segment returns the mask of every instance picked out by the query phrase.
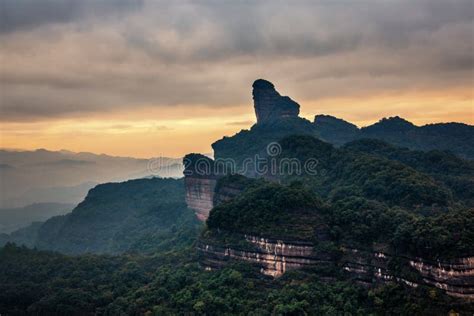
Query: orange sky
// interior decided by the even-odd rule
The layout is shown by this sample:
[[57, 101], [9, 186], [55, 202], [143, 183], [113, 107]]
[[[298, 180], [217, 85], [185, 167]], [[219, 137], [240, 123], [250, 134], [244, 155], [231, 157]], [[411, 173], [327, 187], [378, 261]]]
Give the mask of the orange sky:
[[[3, 148], [30, 149], [45, 148], [51, 150], [67, 149], [74, 151], [84, 151], [121, 156], [146, 157], [160, 156], [179, 157], [191, 152], [212, 153], [211, 143], [225, 136], [230, 136], [242, 129], [249, 128], [255, 121], [251, 97], [249, 103], [221, 109], [199, 106], [199, 111], [192, 111], [186, 107], [156, 108], [146, 107], [87, 116], [32, 122], [20, 122], [2, 123], [1, 128], [1, 144]], [[436, 122], [447, 122], [454, 121], [474, 124], [473, 92], [471, 88], [431, 92], [406, 93], [322, 99], [315, 101], [307, 100], [301, 101], [301, 115], [312, 121], [315, 114], [327, 114], [346, 119], [361, 127], [374, 123], [383, 117], [399, 115], [418, 125]]]

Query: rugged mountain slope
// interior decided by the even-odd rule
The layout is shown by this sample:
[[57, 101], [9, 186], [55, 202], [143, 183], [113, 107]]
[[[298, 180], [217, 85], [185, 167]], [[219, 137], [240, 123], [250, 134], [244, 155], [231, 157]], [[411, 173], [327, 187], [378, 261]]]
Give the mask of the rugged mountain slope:
[[[472, 206], [472, 193], [463, 186], [473, 180], [472, 163], [445, 152], [425, 152], [402, 149], [377, 140], [357, 140], [339, 149], [314, 137], [302, 135], [286, 137], [278, 141], [278, 155], [269, 153], [263, 162], [276, 167], [261, 176], [279, 184], [232, 175], [213, 174], [213, 190], [209, 190], [199, 198], [207, 201], [209, 215], [206, 232], [201, 236], [198, 246], [204, 265], [211, 269], [220, 268], [234, 261], [246, 261], [259, 266], [264, 274], [279, 276], [291, 269], [306, 268], [324, 271], [336, 266], [349, 277], [366, 284], [394, 281], [413, 287], [429, 285], [445, 289], [447, 294], [469, 299], [474, 297], [474, 215]], [[314, 162], [312, 169], [307, 169], [308, 161]], [[209, 162], [211, 166], [220, 164], [218, 160]], [[205, 180], [206, 176], [202, 174], [199, 181]]]
[[198, 226], [196, 220], [191, 211], [187, 209], [185, 202], [183, 180], [153, 178], [149, 179], [132, 180], [122, 183], [111, 183], [99, 185], [90, 191], [85, 199], [69, 214], [52, 218], [44, 223], [39, 229], [35, 244], [38, 248], [76, 254], [89, 252], [96, 253], [117, 253], [130, 250], [147, 251], [169, 247], [182, 242], [188, 242], [186, 234], [195, 234]]
[[474, 161], [462, 159], [451, 153], [437, 150], [425, 152], [411, 150], [394, 146], [379, 140], [367, 139], [363, 139], [358, 141], [350, 142], [343, 147], [352, 151], [358, 151], [400, 162], [415, 169], [420, 172], [424, 173], [441, 182], [451, 189], [456, 198], [472, 206], [474, 202]]
[[417, 126], [399, 117], [384, 118], [372, 125], [359, 129], [353, 125], [343, 120], [331, 116], [317, 115], [314, 122], [315, 128], [323, 140], [327, 141], [336, 145], [341, 145], [347, 142], [358, 139], [367, 138], [379, 139], [397, 146], [406, 147], [411, 149], [427, 151], [432, 150], [446, 150], [464, 158], [474, 159], [474, 127], [463, 123], [440, 123], [421, 126]]
[[250, 164], [244, 162], [247, 158], [252, 158], [256, 155], [265, 156], [267, 147], [269, 143], [274, 142], [286, 136], [294, 134], [301, 134], [316, 135], [315, 127], [311, 122], [298, 116], [299, 112], [299, 105], [288, 97], [281, 96], [275, 89], [273, 84], [265, 80], [260, 79], [254, 82], [253, 87], [254, 107], [256, 112], [257, 124], [253, 125], [250, 130], [243, 130], [231, 137], [225, 137], [212, 144], [215, 159], [232, 159], [235, 163], [235, 171], [252, 177], [256, 176], [254, 161], [250, 161]]
[[366, 198], [380, 201], [389, 205], [417, 209], [421, 211], [434, 211], [450, 206], [453, 202], [452, 193], [445, 185], [437, 182], [428, 175], [399, 162], [381, 157], [347, 149], [338, 149], [313, 137], [303, 136], [291, 136], [279, 141], [282, 151], [276, 159], [278, 165], [282, 165], [282, 161], [289, 159], [296, 159], [302, 167], [312, 159], [318, 162], [313, 173], [303, 169], [300, 175], [290, 174], [284, 170], [280, 170], [282, 181], [286, 182], [298, 179], [306, 182], [318, 193], [333, 200], [342, 195], [347, 196], [362, 196]]
[[316, 269], [322, 277], [337, 268], [348, 276], [366, 284], [395, 281], [414, 287], [424, 284], [434, 286], [444, 290], [450, 295], [474, 300], [474, 214], [472, 209], [453, 209], [448, 213], [438, 215], [426, 216], [416, 211], [394, 207], [362, 198], [347, 198], [326, 204], [319, 200], [309, 188], [297, 183], [287, 186], [256, 181], [242, 190], [241, 194], [218, 204], [211, 210], [207, 223], [208, 230], [201, 236], [198, 247], [202, 257], [201, 262], [210, 269], [221, 268], [233, 261], [245, 261], [259, 266], [265, 275], [279, 276], [291, 269]]
[[355, 125], [338, 118], [327, 115], [315, 115], [314, 123], [299, 117], [299, 104], [287, 97], [281, 96], [275, 89], [273, 84], [265, 80], [260, 79], [254, 82], [252, 92], [257, 121], [249, 130], [243, 130], [230, 137], [225, 137], [212, 144], [215, 158], [236, 160], [236, 166], [240, 173], [250, 176], [256, 176], [253, 168], [246, 168], [242, 171], [242, 162], [247, 158], [257, 155], [264, 156], [266, 147], [270, 143], [289, 135], [311, 135], [338, 146], [357, 139], [368, 138], [380, 139], [395, 145], [423, 151], [432, 150], [447, 150], [463, 158], [474, 159], [474, 126], [460, 123], [441, 123], [422, 126], [417, 126], [399, 117], [384, 118], [372, 125], [360, 129]]
[[[353, 196], [374, 200], [389, 206], [400, 206], [422, 214], [436, 214], [445, 212], [456, 204], [471, 205], [474, 195], [469, 185], [474, 180], [472, 162], [463, 160], [453, 155], [440, 152], [415, 152], [394, 147], [379, 141], [358, 141], [341, 148], [336, 147], [310, 136], [288, 136], [273, 144], [278, 147], [277, 155], [267, 155], [258, 162], [266, 171], [255, 176], [288, 184], [294, 181], [302, 181], [321, 196], [332, 201]], [[218, 157], [215, 161], [205, 158], [211, 172], [196, 176], [190, 165], [185, 179], [188, 205], [202, 215], [201, 220], [206, 218], [215, 201], [221, 194], [216, 180], [224, 175], [212, 173], [217, 165], [226, 166]], [[393, 148], [385, 155], [376, 152], [377, 145], [380, 147]], [[372, 148], [373, 152], [366, 152], [363, 148]], [[230, 193], [234, 189], [226, 188]]]

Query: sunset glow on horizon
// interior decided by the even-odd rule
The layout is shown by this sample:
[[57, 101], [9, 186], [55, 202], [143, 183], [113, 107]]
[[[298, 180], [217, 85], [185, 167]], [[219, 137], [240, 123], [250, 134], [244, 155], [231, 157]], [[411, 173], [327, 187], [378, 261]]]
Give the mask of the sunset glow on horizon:
[[302, 117], [312, 121], [317, 114], [332, 115], [362, 127], [375, 123], [384, 117], [399, 116], [417, 125], [442, 122], [460, 122], [474, 125], [474, 69], [472, 3], [462, 0], [455, 6], [436, 1], [360, 2], [319, 2], [297, 1], [291, 3], [262, 1], [228, 3], [216, 6], [211, 1], [167, 3], [164, 7], [160, 1], [82, 2], [74, 7], [67, 1], [49, 11], [48, 3], [30, 2], [30, 12], [16, 7], [15, 1], [8, 0], [4, 6], [6, 19], [0, 31], [0, 85], [0, 147], [27, 150], [37, 149], [82, 151], [132, 157], [180, 157], [191, 152], [212, 153], [211, 143], [251, 127], [255, 121], [251, 90], [253, 79], [264, 78], [271, 81], [282, 95], [287, 95], [300, 104]]
[[[187, 113], [178, 107], [164, 111], [158, 108], [146, 107], [128, 112], [105, 113], [96, 117], [60, 118], [51, 121], [25, 122], [10, 122], [2, 124], [1, 129], [2, 148], [33, 150], [40, 148], [51, 150], [60, 150], [64, 149], [79, 152], [105, 153], [110, 155], [146, 158], [161, 156], [179, 158], [190, 152], [212, 153], [211, 143], [225, 136], [231, 136], [243, 129], [249, 129], [256, 121], [251, 96], [248, 103], [219, 111], [201, 106], [199, 114], [192, 111]], [[314, 101], [308, 100], [300, 102], [301, 108], [301, 116], [313, 122], [315, 115], [320, 114], [332, 115], [362, 127], [375, 123], [384, 117], [400, 116], [419, 126], [430, 123], [451, 122], [463, 122], [467, 124], [474, 124], [474, 118], [472, 89], [451, 91], [438, 91], [422, 96], [417, 93], [393, 94], [347, 98], [324, 99]], [[446, 104], [450, 105], [448, 113]]]

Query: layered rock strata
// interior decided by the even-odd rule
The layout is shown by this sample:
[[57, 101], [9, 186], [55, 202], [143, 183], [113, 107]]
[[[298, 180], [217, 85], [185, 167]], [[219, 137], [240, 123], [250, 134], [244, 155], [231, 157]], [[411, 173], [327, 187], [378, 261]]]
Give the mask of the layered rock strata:
[[[411, 258], [402, 256], [396, 257], [386, 253], [361, 251], [356, 249], [346, 249], [341, 263], [344, 270], [352, 274], [355, 279], [365, 283], [372, 283], [375, 281], [395, 281], [402, 282], [412, 287], [416, 287], [420, 284], [430, 285], [446, 291], [450, 295], [470, 299], [474, 299], [474, 257], [460, 258], [449, 261], [433, 261], [420, 258]], [[400, 277], [397, 272], [389, 270], [389, 260], [396, 259], [403, 264], [402, 268], [406, 270], [410, 270], [416, 273], [418, 277], [417, 280], [410, 280]]]
[[[199, 220], [203, 221], [207, 220], [210, 211], [213, 207], [231, 199], [240, 194], [244, 189], [246, 185], [245, 183], [236, 183], [231, 181], [227, 181], [223, 184], [221, 181], [217, 186], [218, 180], [225, 176], [221, 174], [199, 175], [188, 173], [185, 177], [186, 202], [188, 207], [194, 211]], [[230, 177], [239, 177], [243, 178], [242, 176], [232, 175]]]
[[418, 258], [409, 261], [410, 266], [417, 270], [423, 278], [424, 283], [443, 289], [449, 295], [474, 299], [474, 257], [468, 257], [455, 259], [449, 262], [431, 262]]
[[200, 154], [189, 154], [184, 157], [183, 162], [185, 168], [183, 172], [185, 176], [185, 189], [186, 193], [185, 198], [187, 206], [194, 211], [199, 220], [204, 221], [206, 220], [214, 204], [214, 193], [217, 181], [222, 175], [216, 171], [214, 161], [208, 157]]
[[[275, 240], [245, 235], [245, 239], [254, 249], [221, 246], [211, 243], [202, 241], [198, 243], [198, 250], [201, 255], [201, 263], [208, 269], [215, 269], [225, 266], [230, 260], [247, 261], [260, 267], [262, 273], [274, 277], [278, 277], [289, 270], [315, 266], [323, 264], [336, 264], [351, 277], [360, 283], [370, 286], [375, 283], [398, 282], [411, 287], [416, 287], [422, 284], [433, 286], [445, 291], [449, 295], [474, 300], [474, 257], [456, 259], [449, 262], [435, 262], [419, 258], [396, 257], [386, 253], [377, 251], [364, 251], [349, 248], [343, 249], [342, 257], [336, 261], [326, 253], [318, 253], [311, 243], [293, 241]], [[407, 277], [399, 271], [390, 270], [389, 264], [394, 258], [402, 263], [402, 269], [410, 272], [411, 277]]]
[[252, 236], [245, 235], [244, 237], [247, 242], [254, 246], [254, 250], [241, 249], [212, 245], [208, 243], [198, 243], [198, 249], [201, 254], [201, 261], [206, 268], [211, 269], [219, 268], [225, 265], [229, 260], [247, 261], [259, 266], [263, 274], [275, 277], [280, 276], [288, 270], [314, 266], [323, 263], [329, 263], [330, 259], [328, 255], [323, 253], [318, 254], [314, 252], [312, 244], [303, 242], [291, 242], [279, 240], [274, 240]]
[[196, 215], [199, 220], [204, 221], [208, 218], [210, 210], [213, 208], [214, 190], [218, 179], [209, 178], [191, 177], [185, 177], [185, 183], [186, 193], [185, 198], [188, 208], [194, 210]]

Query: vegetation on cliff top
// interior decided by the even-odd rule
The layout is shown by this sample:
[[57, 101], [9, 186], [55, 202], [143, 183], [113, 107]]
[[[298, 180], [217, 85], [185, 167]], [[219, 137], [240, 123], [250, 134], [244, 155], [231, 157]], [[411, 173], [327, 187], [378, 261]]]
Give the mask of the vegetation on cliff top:
[[[211, 231], [226, 231], [241, 234], [252, 234], [269, 238], [280, 238], [290, 240], [314, 240], [324, 226], [332, 240], [343, 245], [371, 248], [374, 242], [386, 244], [395, 252], [436, 259], [473, 255], [474, 243], [474, 210], [467, 207], [469, 200], [461, 200], [451, 187], [431, 176], [439, 169], [438, 175], [449, 175], [453, 177], [469, 175], [470, 162], [453, 163], [460, 159], [448, 154], [437, 166], [429, 157], [445, 157], [438, 153], [406, 152], [402, 149], [395, 149], [378, 141], [358, 141], [342, 149], [336, 149], [331, 145], [309, 136], [291, 136], [278, 141], [282, 147], [281, 158], [297, 158], [303, 166], [305, 159], [318, 158], [317, 174], [284, 174], [279, 178], [285, 185], [244, 178], [240, 176], [227, 177], [218, 182], [217, 187], [231, 186], [234, 180], [244, 191], [231, 200], [216, 206], [210, 213], [207, 225]], [[366, 153], [361, 149], [369, 147], [378, 152], [390, 152], [390, 155]], [[396, 154], [400, 161], [387, 158]], [[413, 167], [403, 164], [407, 159]], [[391, 150], [376, 150], [385, 146]], [[379, 146], [371, 146], [373, 142]]]
[[391, 160], [386, 158], [347, 149], [336, 149], [329, 144], [308, 136], [290, 136], [279, 141], [282, 148], [282, 152], [278, 159], [290, 158], [299, 160], [301, 165], [311, 159], [317, 159], [317, 167], [316, 172], [310, 173], [303, 171], [301, 175], [285, 174], [283, 169], [283, 180], [290, 182], [296, 179], [305, 183], [323, 197], [331, 197], [339, 195], [349, 195], [362, 196], [369, 199], [377, 200], [392, 206], [398, 206], [432, 212], [438, 207], [445, 207], [453, 203], [452, 193], [443, 183], [438, 183], [428, 175], [397, 161]]
[[262, 182], [258, 185], [252, 186], [236, 197], [215, 207], [210, 213], [207, 223], [208, 229], [222, 229], [238, 233], [254, 235], [265, 237], [280, 238], [299, 240], [313, 240], [315, 236], [315, 229], [322, 224], [317, 212], [326, 206], [312, 193], [300, 186], [283, 186], [276, 184]]

